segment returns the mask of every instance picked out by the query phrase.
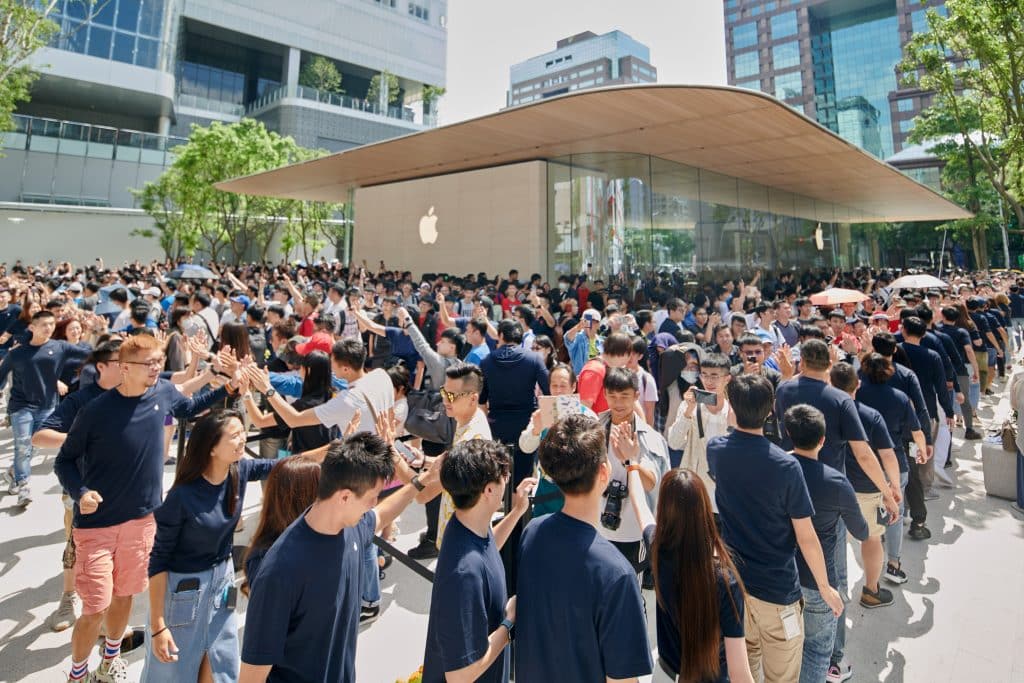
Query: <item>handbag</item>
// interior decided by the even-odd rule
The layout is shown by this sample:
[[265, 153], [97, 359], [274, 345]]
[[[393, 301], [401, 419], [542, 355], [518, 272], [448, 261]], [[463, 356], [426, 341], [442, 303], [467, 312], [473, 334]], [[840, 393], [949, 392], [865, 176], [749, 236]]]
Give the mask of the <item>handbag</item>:
[[427, 441], [448, 446], [453, 443], [455, 432], [455, 424], [454, 419], [448, 417], [445, 411], [440, 392], [435, 390], [414, 390], [407, 393], [408, 413], [405, 423], [405, 429], [410, 433]]
[[1003, 450], [1010, 453], [1017, 453], [1017, 448], [1016, 442], [1017, 436], [1017, 427], [1016, 422], [1012, 419], [1006, 419], [1001, 428], [1000, 433]]

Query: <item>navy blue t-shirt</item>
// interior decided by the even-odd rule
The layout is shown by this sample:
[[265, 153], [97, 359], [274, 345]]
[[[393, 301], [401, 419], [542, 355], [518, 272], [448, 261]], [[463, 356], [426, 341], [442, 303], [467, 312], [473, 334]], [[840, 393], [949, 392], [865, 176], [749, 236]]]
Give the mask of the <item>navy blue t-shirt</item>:
[[970, 374], [970, 367], [967, 355], [966, 347], [972, 347], [972, 342], [970, 333], [964, 328], [944, 323], [936, 326], [936, 329], [946, 335], [951, 341], [960, 359], [962, 370], [958, 369], [958, 374]]
[[924, 399], [925, 405], [932, 420], [938, 420], [938, 406], [942, 407], [944, 413], [948, 416], [953, 416], [952, 400], [946, 385], [945, 376], [940, 356], [934, 351], [923, 346], [903, 342], [900, 347], [905, 351], [910, 363], [910, 368], [919, 379]]
[[[663, 609], [662, 602], [671, 607], [679, 604], [686, 597], [678, 595], [676, 588], [679, 549], [662, 549], [659, 555], [658, 590], [663, 600], [656, 601], [656, 620], [659, 657], [675, 672], [679, 672], [681, 665], [681, 633], [676, 612]], [[723, 638], [744, 638], [744, 610], [743, 594], [736, 579], [718, 567], [717, 578], [717, 596], [719, 608], [720, 642], [719, 656], [720, 674], [717, 679], [709, 679], [701, 683], [729, 683], [729, 678]]]
[[[868, 438], [868, 444], [876, 457], [880, 450], [895, 448], [882, 415], [872, 407], [859, 401], [855, 401], [860, 419]], [[855, 491], [862, 493], [877, 493], [879, 490], [863, 470], [852, 452], [848, 450], [846, 461], [846, 476]]]
[[219, 485], [212, 484], [203, 477], [185, 484], [172, 486], [163, 503], [154, 513], [157, 529], [149, 563], [149, 577], [165, 571], [184, 573], [200, 572], [212, 568], [230, 557], [234, 531], [242, 512], [247, 483], [266, 479], [277, 460], [244, 458], [237, 463], [238, 478], [234, 513], [228, 516], [228, 492], [231, 476]]
[[[187, 398], [169, 381], [159, 380], [141, 396], [125, 397], [116, 389], [105, 392], [80, 410], [54, 463], [54, 469], [62, 486], [76, 502], [74, 524], [80, 528], [100, 528], [112, 526], [143, 517], [158, 508], [162, 500], [164, 461], [164, 421], [168, 413], [180, 418], [197, 414], [227, 395], [223, 388]], [[84, 515], [79, 512], [77, 501], [88, 490], [96, 490], [104, 498], [95, 512]]]
[[[889, 384], [875, 384], [863, 377], [856, 397], [858, 405], [870, 406], [880, 414], [888, 432], [899, 463], [900, 472], [908, 472], [907, 455], [903, 445], [911, 440], [911, 432], [922, 429], [912, 403], [906, 394]], [[847, 476], [850, 476], [849, 465]]]
[[[417, 364], [421, 359], [413, 344], [411, 337], [404, 332], [401, 328], [395, 327], [385, 327], [386, 337], [391, 345], [391, 355], [402, 360], [411, 372], [411, 381], [415, 375]], [[435, 341], [428, 339], [428, 343]]]
[[[835, 561], [836, 547], [840, 540], [836, 530], [841, 517], [849, 531], [858, 541], [866, 539], [869, 532], [868, 525], [861, 512], [854, 490], [843, 474], [817, 460], [794, 455], [802, 471], [815, 511], [812, 522], [820, 542], [827, 570], [829, 586], [837, 587]], [[817, 584], [799, 549], [797, 555], [801, 586], [817, 590]]]
[[12, 349], [0, 364], [0, 384], [11, 373], [13, 378], [7, 412], [12, 413], [25, 408], [36, 410], [55, 407], [58, 394], [56, 385], [68, 363], [80, 362], [89, 356], [90, 350], [84, 347], [73, 345], [65, 341], [52, 339], [38, 346], [26, 343]]
[[[492, 534], [482, 538], [462, 524], [456, 516], [452, 516], [445, 531], [440, 550], [432, 590], [424, 656], [423, 683], [445, 683], [445, 672], [461, 669], [482, 658], [488, 649], [490, 635], [503, 621], [507, 599], [506, 580], [502, 560]], [[477, 680], [486, 683], [505, 683], [509, 676], [509, 652], [507, 648]]]
[[773, 604], [788, 605], [800, 599], [801, 595], [795, 558], [796, 538], [791, 520], [812, 517], [814, 510], [801, 470], [794, 457], [769, 441], [765, 437], [736, 430], [728, 435], [711, 439], [706, 448], [710, 474], [716, 483], [716, 501], [719, 509], [724, 541], [737, 557], [737, 567], [749, 594]]
[[521, 347], [507, 345], [498, 348], [481, 361], [480, 367], [485, 379], [484, 387], [480, 397], [480, 403], [489, 403], [489, 414], [492, 422], [496, 416], [512, 414], [529, 414], [537, 407], [535, 387], [539, 386], [543, 395], [549, 393], [549, 380], [548, 373], [539, 354], [525, 351]]
[[12, 329], [23, 311], [18, 304], [10, 304], [5, 308], [0, 311], [0, 336], [11, 331], [13, 335], [4, 343], [0, 345], [0, 351], [5, 351], [10, 349], [13, 345], [15, 341]]
[[645, 615], [636, 574], [624, 556], [590, 524], [558, 512], [531, 521], [522, 534], [517, 571], [517, 587], [515, 667], [517, 680], [533, 683], [589, 683], [610, 678], [632, 678], [652, 673], [652, 661], [648, 641]]
[[356, 683], [355, 659], [361, 598], [362, 560], [364, 549], [372, 540], [376, 526], [376, 513], [370, 510], [354, 525], [335, 535], [320, 534], [311, 528], [303, 515], [286, 529], [266, 554], [255, 577], [248, 577], [252, 586], [241, 655], [242, 662], [258, 666], [272, 665], [267, 681], [273, 683], [297, 682]]
[[783, 436], [783, 448], [792, 450], [792, 443], [785, 431], [783, 416], [790, 407], [800, 404], [808, 404], [816, 408], [824, 414], [826, 427], [825, 442], [818, 456], [821, 461], [844, 473], [847, 447], [848, 441], [867, 441], [867, 437], [860, 422], [854, 402], [849, 395], [822, 381], [805, 376], [801, 376], [780, 384], [777, 390], [775, 408], [780, 432]]
[[893, 363], [894, 373], [892, 377], [888, 380], [887, 385], [899, 390], [906, 394], [913, 406], [915, 414], [924, 433], [927, 444], [931, 445], [933, 441], [930, 417], [919, 380], [912, 370], [898, 363]]
[[79, 411], [93, 400], [107, 391], [94, 382], [85, 387], [70, 393], [60, 402], [55, 410], [40, 425], [39, 430], [48, 429], [67, 434], [70, 430]]

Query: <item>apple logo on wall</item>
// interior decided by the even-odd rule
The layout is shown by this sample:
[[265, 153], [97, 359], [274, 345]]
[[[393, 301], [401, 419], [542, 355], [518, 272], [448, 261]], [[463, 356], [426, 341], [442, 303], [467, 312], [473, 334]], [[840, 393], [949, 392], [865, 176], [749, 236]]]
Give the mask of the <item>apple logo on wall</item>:
[[434, 206], [431, 206], [426, 214], [420, 218], [419, 225], [419, 233], [421, 241], [424, 245], [434, 244], [438, 238], [437, 225], [438, 216], [434, 214]]

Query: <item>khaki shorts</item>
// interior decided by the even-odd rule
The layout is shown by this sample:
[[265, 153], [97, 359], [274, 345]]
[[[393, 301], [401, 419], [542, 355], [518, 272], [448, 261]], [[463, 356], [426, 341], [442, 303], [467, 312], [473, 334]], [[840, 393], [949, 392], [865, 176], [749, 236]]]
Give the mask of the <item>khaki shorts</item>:
[[870, 493], [863, 493], [857, 492], [856, 495], [861, 512], [867, 522], [869, 530], [869, 536], [881, 536], [885, 533], [886, 527], [878, 522], [878, 508], [882, 506], [882, 495], [880, 492]]
[[147, 589], [149, 556], [153, 546], [156, 529], [154, 517], [150, 515], [109, 527], [91, 529], [75, 528], [73, 534], [76, 551], [75, 574], [75, 588], [82, 601], [82, 614], [88, 615], [101, 613], [109, 607], [112, 597], [130, 597]]
[[[804, 640], [802, 599], [790, 605], [778, 605], [761, 600], [748, 594], [745, 598], [745, 637], [748, 659], [754, 680], [759, 681], [763, 671], [765, 683], [792, 683], [799, 680]], [[795, 633], [787, 633], [782, 616], [788, 611], [792, 612], [789, 618], [795, 627]]]

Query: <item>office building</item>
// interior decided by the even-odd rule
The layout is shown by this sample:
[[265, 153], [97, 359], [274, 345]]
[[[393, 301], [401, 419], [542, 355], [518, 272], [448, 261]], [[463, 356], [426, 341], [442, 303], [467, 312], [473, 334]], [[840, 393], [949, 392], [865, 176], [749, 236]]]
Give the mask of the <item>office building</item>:
[[879, 158], [887, 159], [905, 147], [914, 117], [931, 103], [928, 93], [900, 87], [895, 69], [912, 34], [926, 29], [926, 9], [945, 15], [944, 0], [739, 0], [724, 0], [729, 84], [769, 93]]
[[557, 41], [555, 50], [513, 65], [510, 70], [510, 86], [507, 95], [507, 106], [514, 106], [582, 89], [622, 84], [657, 83], [657, 70], [650, 62], [649, 48], [621, 31], [615, 30], [601, 35], [588, 31]]
[[[129, 237], [129, 231], [147, 225], [131, 191], [156, 178], [173, 160], [173, 149], [188, 136], [191, 125], [251, 117], [306, 147], [338, 151], [436, 126], [434, 110], [421, 100], [425, 86], [445, 86], [447, 0], [305, 0], [299, 4], [269, 0], [60, 0], [52, 17], [61, 29], [51, 45], [32, 56], [41, 74], [28, 100], [16, 112], [16, 129], [0, 141], [0, 229], [9, 255], [33, 257], [41, 244], [20, 242], [3, 216], [17, 218], [19, 234], [33, 225], [49, 234], [64, 225], [67, 236], [86, 229], [101, 239], [108, 257], [160, 255], [155, 240]], [[341, 75], [340, 91], [327, 92], [303, 85], [303, 68], [318, 55], [333, 61]], [[386, 84], [373, 102], [367, 99], [373, 77], [385, 72], [397, 75], [398, 93], [388, 93]]]

